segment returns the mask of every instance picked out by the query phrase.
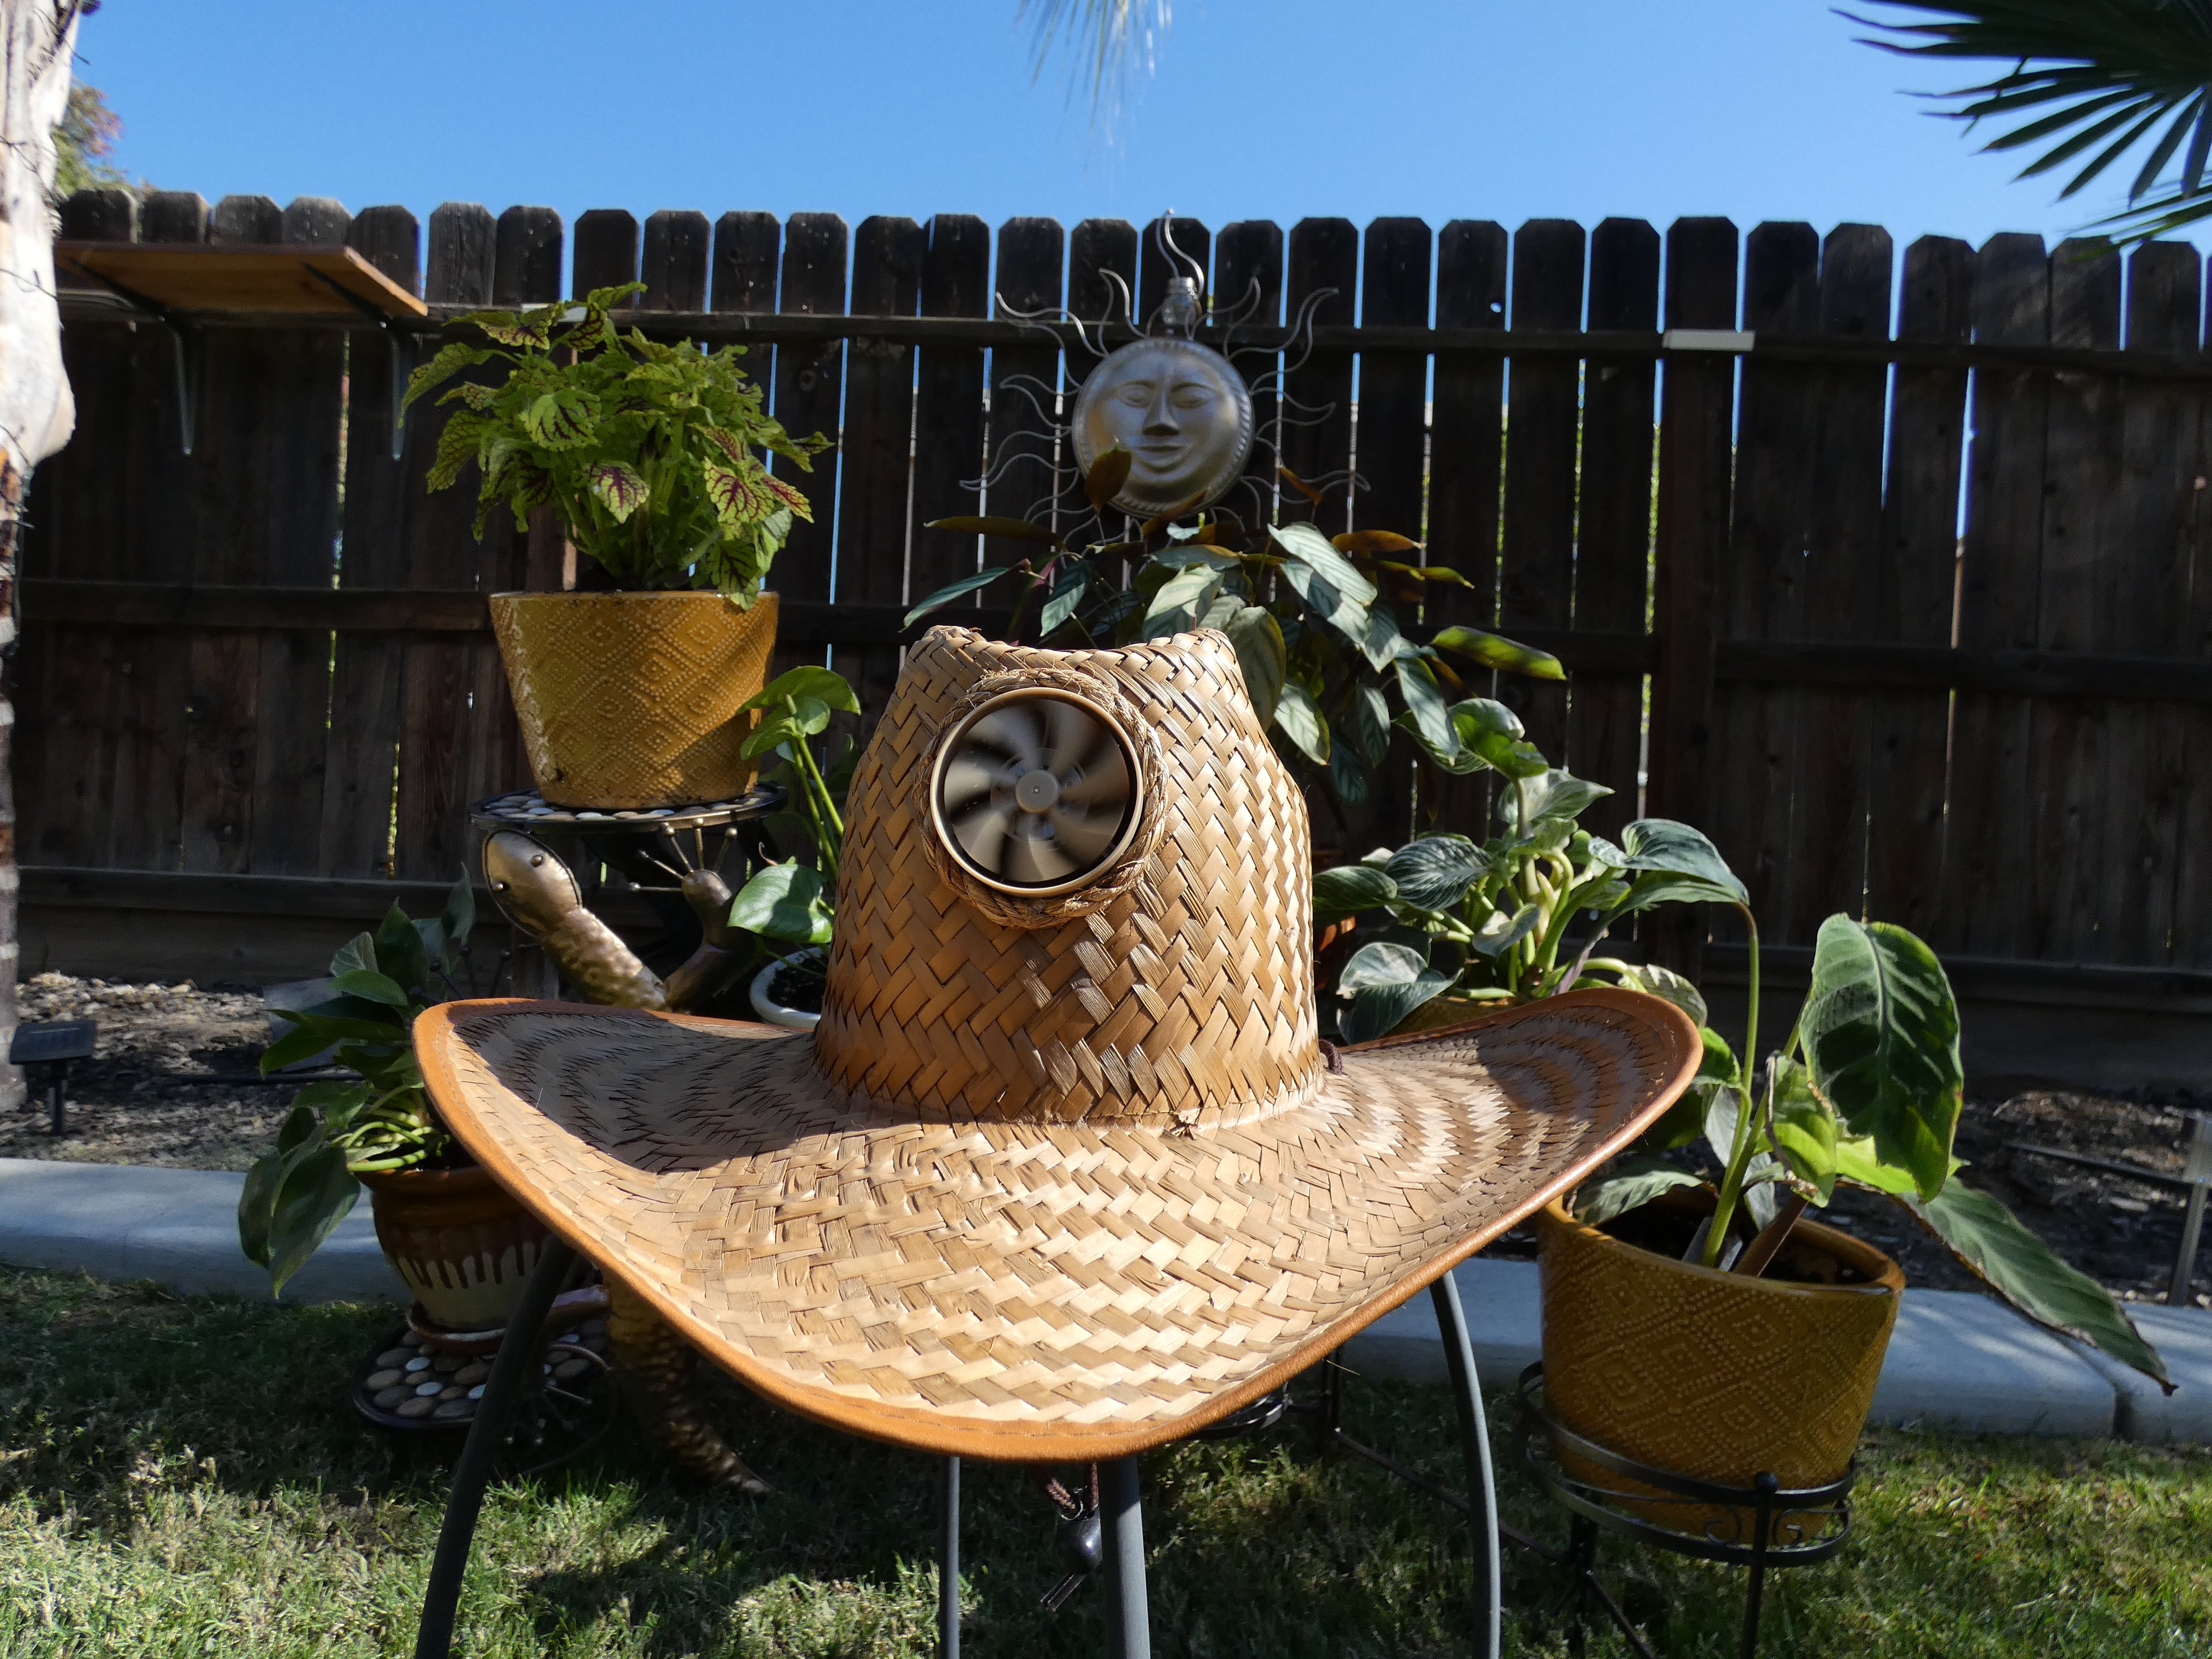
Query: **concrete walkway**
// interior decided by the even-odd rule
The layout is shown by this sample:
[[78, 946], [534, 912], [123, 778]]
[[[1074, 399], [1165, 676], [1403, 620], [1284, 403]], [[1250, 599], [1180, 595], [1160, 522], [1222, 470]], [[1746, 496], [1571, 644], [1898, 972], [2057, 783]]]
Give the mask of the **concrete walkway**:
[[[1974, 1293], [1907, 1291], [1873, 1406], [1871, 1421], [2001, 1433], [2117, 1437], [2150, 1443], [2212, 1443], [2212, 1313], [2135, 1304], [2130, 1310], [2180, 1386], [2171, 1397], [2135, 1372], [2038, 1328], [1989, 1298]], [[239, 1252], [235, 1214], [242, 1175], [0, 1158], [0, 1263], [82, 1273], [106, 1279], [150, 1279], [183, 1291], [268, 1296], [267, 1275]], [[1541, 1355], [1537, 1269], [1531, 1262], [1476, 1261], [1455, 1270], [1482, 1376], [1492, 1387], [1508, 1382]], [[404, 1300], [402, 1285], [380, 1253], [363, 1200], [287, 1286], [284, 1301]], [[1346, 1344], [1345, 1361], [1359, 1374], [1412, 1381], [1443, 1381], [1444, 1363], [1428, 1297], [1418, 1296]]]

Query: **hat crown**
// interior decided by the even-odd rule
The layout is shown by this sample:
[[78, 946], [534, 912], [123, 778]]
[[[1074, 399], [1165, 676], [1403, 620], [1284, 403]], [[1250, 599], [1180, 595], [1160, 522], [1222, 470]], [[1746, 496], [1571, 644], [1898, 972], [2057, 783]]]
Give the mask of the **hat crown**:
[[[848, 805], [834, 944], [815, 1054], [821, 1070], [843, 1087], [893, 1110], [932, 1119], [1128, 1124], [1160, 1129], [1251, 1119], [1303, 1103], [1320, 1083], [1312, 964], [1310, 830], [1303, 796], [1259, 726], [1229, 640], [1210, 630], [1114, 650], [1060, 652], [1001, 644], [965, 629], [933, 628], [914, 649], [856, 773]], [[1146, 775], [1140, 830], [1082, 887], [1031, 902], [1003, 900], [959, 874], [930, 808], [936, 750], [980, 701], [1032, 684], [1105, 706], [1127, 727]]]

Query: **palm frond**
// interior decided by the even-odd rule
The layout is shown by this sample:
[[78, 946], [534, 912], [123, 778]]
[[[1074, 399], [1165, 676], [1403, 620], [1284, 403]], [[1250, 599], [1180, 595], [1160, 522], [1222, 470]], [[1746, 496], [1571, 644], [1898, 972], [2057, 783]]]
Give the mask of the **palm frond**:
[[1093, 115], [1115, 104], [1125, 84], [1133, 55], [1141, 52], [1144, 66], [1150, 69], [1158, 42], [1170, 21], [1170, 0], [1020, 0], [1016, 22], [1032, 24], [1035, 40], [1035, 73], [1040, 76], [1063, 44], [1076, 58], [1070, 68], [1071, 90], [1087, 78]]
[[[1906, 57], [1980, 60], [2011, 66], [1991, 80], [1932, 95], [1954, 106], [1942, 112], [1975, 126], [1987, 121], [2005, 125], [1984, 149], [2039, 150], [2018, 176], [2027, 178], [2051, 171], [2101, 144], [2060, 192], [2069, 198], [2139, 147], [2148, 151], [2126, 191], [2126, 208], [2103, 222], [2133, 240], [2212, 215], [2205, 166], [2212, 152], [2212, 0], [1872, 0], [1875, 4], [1936, 19], [1912, 22], [1843, 15], [1883, 33], [1863, 43]], [[2164, 172], [2179, 150], [2183, 157], [2179, 171], [2168, 178]]]

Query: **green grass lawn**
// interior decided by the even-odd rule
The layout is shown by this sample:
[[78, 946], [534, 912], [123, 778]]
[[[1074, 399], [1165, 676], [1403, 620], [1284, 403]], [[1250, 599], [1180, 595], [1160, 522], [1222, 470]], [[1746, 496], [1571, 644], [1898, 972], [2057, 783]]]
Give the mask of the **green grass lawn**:
[[[0, 1270], [0, 1655], [405, 1655], [446, 1488], [445, 1455], [398, 1444], [351, 1417], [342, 1378], [392, 1319], [387, 1310], [289, 1308]], [[622, 1443], [552, 1475], [494, 1489], [463, 1605], [459, 1651], [472, 1656], [926, 1656], [933, 1652], [936, 1464], [750, 1406], [734, 1408], [732, 1436], [779, 1490], [765, 1501], [706, 1496], [663, 1477], [648, 1456]], [[1863, 1455], [1858, 1534], [1837, 1559], [1772, 1581], [1767, 1655], [2165, 1656], [2212, 1654], [2212, 1456], [2107, 1445], [1880, 1432]], [[1351, 1457], [1316, 1455], [1310, 1430], [1296, 1427], [1243, 1442], [1181, 1448], [1145, 1460], [1154, 1652], [1172, 1656], [1425, 1655], [1468, 1651], [1466, 1532], [1429, 1500]], [[977, 1657], [1101, 1653], [1097, 1589], [1051, 1616], [1036, 1601], [1055, 1577], [1050, 1510], [1014, 1469], [967, 1466], [965, 1652]], [[1734, 1655], [1741, 1575], [1608, 1542], [1603, 1569], [1662, 1655]], [[1360, 1382], [1351, 1388], [1347, 1429], [1450, 1480], [1457, 1468], [1443, 1390]], [[1563, 1654], [1564, 1632], [1543, 1616], [1559, 1589], [1534, 1559], [1508, 1551], [1508, 1652]], [[1565, 1522], [1513, 1474], [1502, 1494], [1510, 1520], [1556, 1543]], [[1623, 1651], [1609, 1632], [1591, 1640], [1593, 1656]]]

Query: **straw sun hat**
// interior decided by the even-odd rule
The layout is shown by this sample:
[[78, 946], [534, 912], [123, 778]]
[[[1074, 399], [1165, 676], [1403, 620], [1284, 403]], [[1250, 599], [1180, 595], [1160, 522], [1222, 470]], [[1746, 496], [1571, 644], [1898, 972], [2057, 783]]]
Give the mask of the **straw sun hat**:
[[416, 1042], [437, 1107], [465, 1146], [530, 1208], [757, 1393], [833, 1425], [933, 1451], [1020, 1462], [1112, 1458], [1181, 1437], [1275, 1388], [1575, 1182], [1661, 1112], [1690, 1080], [1701, 1052], [1692, 1023], [1662, 1001], [1617, 991], [1572, 993], [1453, 1030], [1329, 1052], [1316, 1040], [1307, 812], [1259, 726], [1226, 637], [1207, 631], [1115, 650], [1050, 653], [939, 627], [915, 647], [853, 783], [823, 1022], [815, 1034], [660, 1013], [514, 1001], [447, 1003], [420, 1018]]

